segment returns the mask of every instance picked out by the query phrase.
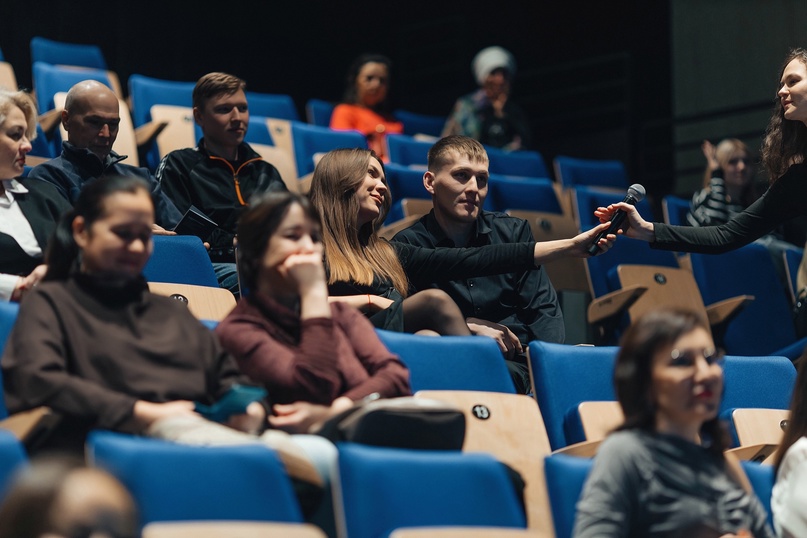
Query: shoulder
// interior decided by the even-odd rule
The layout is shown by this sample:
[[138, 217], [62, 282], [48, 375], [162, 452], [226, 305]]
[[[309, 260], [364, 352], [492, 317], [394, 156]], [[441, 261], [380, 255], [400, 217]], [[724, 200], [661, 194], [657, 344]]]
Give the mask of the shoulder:
[[62, 200], [64, 199], [59, 190], [50, 182], [44, 179], [33, 177], [22, 179], [21, 183], [28, 191], [38, 196]]
[[497, 212], [484, 211], [480, 217], [492, 230], [495, 234], [503, 240], [510, 241], [524, 241], [531, 240], [532, 236], [531, 230], [528, 222], [521, 218], [512, 216], [505, 213]]
[[780, 478], [785, 475], [793, 471], [799, 467], [807, 466], [807, 437], [801, 437], [789, 447], [785, 454], [780, 467]]
[[424, 224], [423, 219], [420, 219], [409, 227], [398, 232], [392, 239], [393, 242], [400, 242], [417, 245], [428, 246], [431, 242], [427, 240], [433, 238]]
[[233, 309], [217, 326], [215, 330], [216, 335], [224, 342], [226, 340], [238, 340], [239, 333], [247, 326], [255, 326], [265, 321], [265, 319], [260, 313], [258, 309], [245, 298], [241, 298]]
[[204, 159], [204, 156], [194, 148], [183, 148], [169, 152], [161, 161], [157, 171], [158, 178], [165, 169], [185, 167]]

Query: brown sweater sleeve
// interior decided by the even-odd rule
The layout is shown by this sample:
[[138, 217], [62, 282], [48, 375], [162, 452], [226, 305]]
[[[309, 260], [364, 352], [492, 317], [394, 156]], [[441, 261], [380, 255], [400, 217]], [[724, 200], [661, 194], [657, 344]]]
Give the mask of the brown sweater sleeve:
[[52, 297], [45, 293], [42, 286], [28, 295], [22, 305], [2, 359], [3, 377], [6, 402], [9, 412], [13, 413], [44, 405], [58, 412], [91, 422], [102, 428], [113, 429], [131, 416], [134, 404], [137, 398], [108, 388], [96, 382], [68, 373], [68, 351], [65, 346], [62, 331], [62, 324]]

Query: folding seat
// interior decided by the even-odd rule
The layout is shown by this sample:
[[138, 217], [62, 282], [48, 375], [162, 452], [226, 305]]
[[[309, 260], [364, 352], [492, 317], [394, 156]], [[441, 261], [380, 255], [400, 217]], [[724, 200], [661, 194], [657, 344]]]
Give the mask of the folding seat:
[[550, 174], [540, 153], [536, 151], [525, 150], [509, 152], [496, 148], [486, 146], [485, 149], [489, 159], [489, 171], [493, 174], [513, 176], [520, 176], [534, 178], [549, 178]]
[[141, 523], [145, 525], [153, 522], [230, 520], [302, 523], [302, 514], [290, 480], [282, 463], [274, 451], [260, 444], [232, 446], [192, 446], [106, 431], [92, 431], [87, 440], [87, 456], [89, 464], [106, 470], [119, 479], [132, 494], [138, 507]]
[[146, 280], [150, 282], [164, 282], [202, 286], [219, 287], [218, 280], [207, 252], [201, 240], [197, 236], [181, 235], [172, 236], [156, 235], [153, 238], [154, 248], [151, 256], [143, 271]]
[[200, 320], [215, 320], [219, 321], [225, 318], [236, 305], [235, 296], [227, 289], [205, 286], [160, 282], [150, 282], [148, 285], [151, 292], [156, 294], [174, 298], [185, 303], [192, 314]]
[[629, 186], [627, 174], [623, 163], [618, 160], [601, 160], [577, 158], [566, 156], [556, 156], [553, 161], [556, 179], [566, 188], [576, 188], [580, 186], [603, 187], [622, 191]]
[[398, 355], [410, 371], [410, 382], [413, 392], [421, 390], [472, 390], [515, 394], [515, 388], [497, 344], [491, 339], [472, 336], [445, 336], [437, 337], [410, 334], [377, 329], [377, 334], [390, 351]]
[[399, 165], [416, 167], [422, 171], [426, 169], [428, 161], [428, 152], [434, 142], [420, 140], [404, 134], [389, 134], [386, 138], [388, 149], [389, 161]]
[[344, 148], [367, 148], [366, 137], [357, 131], [338, 131], [323, 127], [297, 122], [291, 122], [291, 132], [298, 176], [302, 178], [314, 171], [315, 163], [322, 154], [335, 149]]
[[803, 249], [794, 248], [792, 249], [785, 249], [783, 253], [784, 265], [786, 271], [788, 286], [790, 294], [791, 303], [795, 306], [797, 301], [799, 292], [797, 280], [799, 267], [802, 261], [804, 253]]
[[40, 36], [35, 36], [30, 40], [31, 62], [42, 62], [54, 65], [68, 65], [85, 67], [103, 70], [108, 69], [103, 53], [99, 46], [91, 44], [75, 44], [48, 39]]
[[525, 516], [504, 466], [488, 454], [444, 451], [392, 449], [361, 445], [357, 443], [340, 443], [339, 448], [338, 479], [334, 481], [334, 494], [338, 536], [342, 538], [374, 538], [386, 535], [394, 529], [441, 526], [525, 528]]
[[[605, 190], [594, 187], [579, 186], [574, 188], [572, 192], [573, 206], [575, 213], [575, 217], [580, 231], [588, 230], [599, 224], [599, 222], [594, 215], [594, 211], [599, 207], [606, 207], [613, 203], [621, 202], [625, 197], [626, 191], [618, 192], [614, 190]], [[635, 205], [641, 216], [649, 221], [655, 221], [652, 208], [648, 199], [646, 198], [635, 204]]]
[[444, 126], [446, 122], [446, 117], [442, 116], [417, 113], [402, 109], [398, 109], [393, 112], [393, 116], [399, 121], [403, 123], [404, 134], [410, 136], [421, 135], [425, 135], [433, 137], [440, 137]]
[[662, 198], [662, 203], [663, 219], [666, 224], [675, 225], [689, 225], [687, 218], [691, 204], [690, 200], [672, 195], [667, 195]]
[[291, 95], [281, 94], [275, 94], [247, 91], [246, 94], [250, 115], [283, 119], [293, 121], [300, 121], [299, 115]]
[[29, 461], [23, 444], [10, 432], [0, 429], [0, 501], [4, 498], [16, 474], [27, 468]]
[[575, 346], [534, 341], [529, 343], [529, 363], [534, 395], [538, 403], [552, 449], [556, 450], [586, 440], [577, 407], [583, 402], [594, 401], [616, 401], [613, 385], [614, 364], [618, 350], [617, 346]]
[[781, 355], [794, 360], [799, 357], [807, 344], [807, 338], [797, 339], [790, 301], [768, 250], [764, 245], [753, 243], [720, 255], [690, 254], [690, 261], [693, 273], [705, 303], [709, 304], [731, 297], [747, 295], [755, 298], [729, 323], [722, 343], [727, 353], [733, 355]]
[[150, 523], [143, 528], [142, 538], [185, 538], [191, 536], [198, 538], [217, 538], [226, 537], [249, 538], [326, 538], [325, 533], [317, 527], [310, 524], [240, 521], [195, 521], [191, 522], [164, 522]]
[[39, 114], [43, 114], [56, 108], [53, 97], [59, 92], [66, 92], [76, 83], [86, 80], [95, 80], [114, 90], [107, 71], [98, 69], [84, 68], [78, 68], [66, 66], [53, 65], [42, 62], [33, 62], [33, 82]]
[[306, 121], [310, 124], [322, 127], [329, 127], [333, 110], [335, 106], [333, 103], [319, 99], [312, 98], [307, 101], [305, 106], [306, 112]]
[[488, 183], [488, 193], [485, 203], [485, 209], [503, 212], [514, 209], [519, 210], [527, 210], [558, 214], [564, 214], [553, 183], [549, 178], [520, 178], [491, 174]]

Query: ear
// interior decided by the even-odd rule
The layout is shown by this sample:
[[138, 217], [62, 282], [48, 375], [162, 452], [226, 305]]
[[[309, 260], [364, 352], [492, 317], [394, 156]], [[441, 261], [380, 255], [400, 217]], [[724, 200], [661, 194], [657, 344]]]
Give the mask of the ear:
[[423, 178], [423, 183], [425, 188], [430, 195], [434, 196], [434, 185], [435, 175], [430, 171], [425, 171]]
[[197, 108], [199, 107], [193, 107], [193, 113], [194, 119], [196, 123], [197, 124], [201, 126], [201, 122], [202, 112]]
[[85, 224], [86, 224], [84, 217], [80, 216], [76, 216], [72, 222], [71, 227], [74, 240], [80, 249], [84, 249], [89, 241], [89, 231]]
[[63, 109], [61, 112], [60, 119], [61, 117], [61, 123], [65, 130], [69, 132], [68, 124], [69, 118], [69, 114], [67, 110]]

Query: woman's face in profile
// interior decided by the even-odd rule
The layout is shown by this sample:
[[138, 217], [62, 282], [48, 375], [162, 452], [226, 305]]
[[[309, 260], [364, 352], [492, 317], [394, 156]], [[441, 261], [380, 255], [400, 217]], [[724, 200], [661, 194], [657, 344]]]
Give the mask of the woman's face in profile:
[[358, 104], [368, 107], [374, 107], [385, 101], [388, 91], [389, 72], [386, 65], [378, 62], [368, 62], [360, 68], [356, 81], [356, 91]]
[[659, 431], [670, 433], [697, 432], [703, 423], [717, 416], [723, 390], [722, 357], [717, 353], [712, 339], [705, 329], [698, 327], [692, 331], [678, 338], [672, 346], [664, 346], [654, 354], [651, 378], [652, 382], [652, 398], [656, 406], [656, 424]]
[[23, 112], [18, 106], [10, 106], [5, 122], [0, 127], [0, 180], [11, 179], [22, 175], [24, 171], [25, 157], [32, 147], [26, 136], [27, 122]]
[[81, 251], [81, 270], [87, 273], [126, 278], [134, 278], [140, 275], [153, 250], [152, 229], [154, 222], [154, 210], [150, 194], [141, 188], [134, 192], [117, 192], [104, 198], [104, 214], [88, 226], [82, 217], [76, 217], [73, 223], [73, 235]]

